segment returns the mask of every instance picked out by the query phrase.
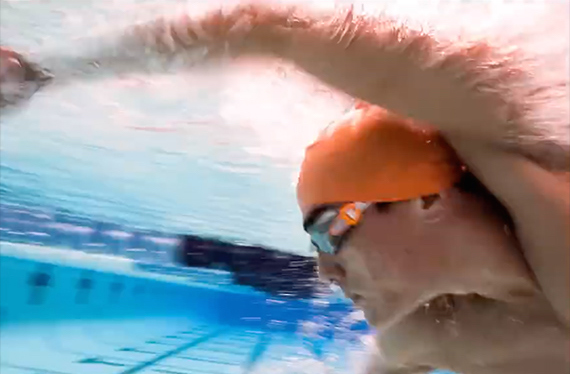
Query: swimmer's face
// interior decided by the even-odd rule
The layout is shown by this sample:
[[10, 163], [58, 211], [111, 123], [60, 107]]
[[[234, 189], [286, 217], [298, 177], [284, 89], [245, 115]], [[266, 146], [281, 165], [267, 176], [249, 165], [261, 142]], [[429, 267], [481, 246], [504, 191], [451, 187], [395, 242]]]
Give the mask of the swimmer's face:
[[357, 307], [363, 309], [369, 322], [379, 328], [387, 327], [441, 294], [466, 294], [475, 293], [494, 298], [509, 298], [533, 286], [524, 262], [518, 252], [515, 240], [498, 214], [484, 201], [476, 196], [452, 190], [444, 193], [432, 203], [418, 200], [369, 207], [358, 226], [351, 231], [336, 254], [319, 253], [319, 272], [323, 278], [338, 283]]
[[0, 108], [13, 107], [27, 100], [40, 88], [52, 79], [51, 74], [47, 71], [28, 61], [21, 55], [9, 49], [0, 47]]

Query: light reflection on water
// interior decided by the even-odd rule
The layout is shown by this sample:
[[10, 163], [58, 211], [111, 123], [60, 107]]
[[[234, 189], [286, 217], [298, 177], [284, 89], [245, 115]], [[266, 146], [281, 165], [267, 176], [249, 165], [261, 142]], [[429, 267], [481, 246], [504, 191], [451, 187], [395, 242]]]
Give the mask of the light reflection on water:
[[[306, 238], [299, 225], [301, 218], [296, 206], [293, 184], [304, 147], [315, 136], [316, 132], [346, 109], [346, 103], [284, 65], [266, 64], [236, 64], [231, 69], [195, 70], [174, 76], [124, 77], [103, 82], [80, 83], [64, 89], [41, 92], [24, 111], [2, 119], [1, 159], [3, 192], [41, 204], [47, 203], [83, 215], [149, 229], [218, 236], [300, 252], [307, 248]], [[129, 0], [73, 2], [58, 0], [51, 2], [2, 0], [0, 31], [2, 43], [26, 52], [51, 51], [63, 46], [76, 46], [75, 37], [114, 27], [172, 9], [161, 3]], [[207, 2], [187, 2], [188, 8], [201, 9]], [[185, 2], [171, 1], [179, 6]]]

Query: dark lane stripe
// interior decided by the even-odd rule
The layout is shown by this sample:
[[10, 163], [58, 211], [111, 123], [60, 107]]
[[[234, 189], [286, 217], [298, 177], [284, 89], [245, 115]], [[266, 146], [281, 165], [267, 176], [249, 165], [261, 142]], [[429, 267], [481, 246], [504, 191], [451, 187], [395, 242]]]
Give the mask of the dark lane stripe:
[[151, 360], [142, 363], [124, 371], [118, 374], [136, 374], [149, 367], [157, 364], [161, 361], [181, 353], [189, 349], [207, 341], [211, 339], [224, 333], [227, 329], [223, 329], [212, 333], [199, 338], [170, 351], [158, 356]]
[[266, 351], [268, 347], [271, 342], [272, 337], [270, 332], [264, 332], [259, 338], [251, 353], [251, 354], [248, 358], [248, 360], [245, 365], [245, 373], [250, 373], [257, 363], [261, 358]]

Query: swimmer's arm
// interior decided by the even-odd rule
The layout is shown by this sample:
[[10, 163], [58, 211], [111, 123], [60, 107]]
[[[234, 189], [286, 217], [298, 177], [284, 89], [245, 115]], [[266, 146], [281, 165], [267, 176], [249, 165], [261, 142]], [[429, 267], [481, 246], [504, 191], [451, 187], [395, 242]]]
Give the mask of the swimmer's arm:
[[490, 147], [484, 148], [471, 142], [455, 140], [451, 142], [462, 150], [462, 155], [475, 174], [509, 211], [514, 221], [518, 236], [526, 259], [533, 271], [544, 293], [559, 316], [561, 321], [570, 327], [570, 173], [553, 174], [523, 156]]
[[192, 15], [188, 13], [160, 16], [153, 20], [136, 24], [120, 30], [111, 30], [100, 34], [83, 36], [77, 43], [77, 48], [45, 53], [35, 57], [36, 61], [55, 75], [54, 85], [66, 85], [79, 80], [96, 80], [124, 75], [135, 74], [175, 73], [201, 65], [214, 63], [245, 55], [271, 55], [273, 50], [277, 48], [279, 37], [269, 31], [291, 22], [289, 18], [291, 11], [283, 7], [269, 7], [260, 3], [249, 6], [246, 0], [244, 5], [229, 5], [212, 7], [210, 11]]
[[436, 125], [443, 131], [479, 137], [492, 141], [502, 141], [512, 129], [509, 124], [519, 119], [522, 109], [509, 99], [510, 95], [506, 87], [521, 86], [519, 79], [524, 79], [508, 53], [503, 53], [482, 43], [449, 44], [401, 25], [397, 21], [380, 16], [359, 15], [352, 10], [318, 11], [306, 6], [283, 6], [269, 2], [244, 3], [245, 5], [229, 5], [198, 16], [184, 14], [174, 17], [160, 17], [154, 21], [132, 26], [120, 33], [86, 40], [87, 52], [67, 58], [58, 54], [46, 58], [46, 67], [52, 67], [57, 81], [73, 80], [80, 76], [93, 77], [112, 76], [123, 73], [144, 72], [163, 69], [178, 70], [206, 61], [213, 61], [227, 56], [260, 55], [277, 57], [294, 63], [322, 81], [355, 97], [384, 107], [394, 112]]

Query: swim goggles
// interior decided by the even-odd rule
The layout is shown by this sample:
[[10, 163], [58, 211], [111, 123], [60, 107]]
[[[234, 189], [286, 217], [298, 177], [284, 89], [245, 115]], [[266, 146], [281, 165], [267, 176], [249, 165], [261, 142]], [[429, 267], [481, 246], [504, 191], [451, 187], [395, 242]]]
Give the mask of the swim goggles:
[[353, 202], [334, 207], [335, 206], [326, 206], [315, 210], [304, 223], [304, 230], [310, 235], [313, 248], [319, 252], [330, 254], [336, 254], [341, 248], [344, 241], [350, 232], [361, 222], [364, 211], [373, 203]]

